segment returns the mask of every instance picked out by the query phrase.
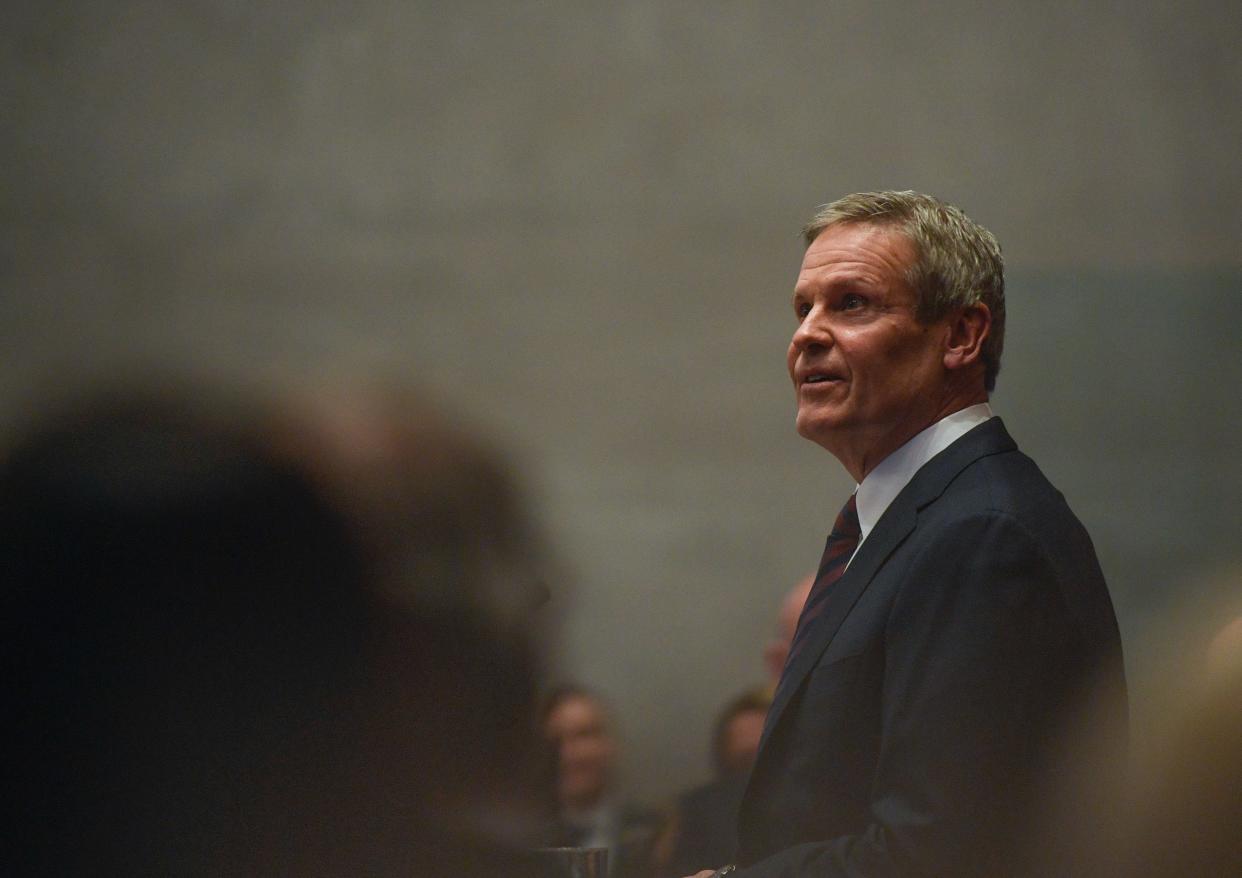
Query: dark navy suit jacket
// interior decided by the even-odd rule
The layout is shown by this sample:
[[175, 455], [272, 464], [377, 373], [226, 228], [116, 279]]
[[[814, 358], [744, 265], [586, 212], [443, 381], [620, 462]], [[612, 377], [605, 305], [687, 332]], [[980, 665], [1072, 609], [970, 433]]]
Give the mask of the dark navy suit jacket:
[[1063, 723], [1097, 691], [1107, 701], [1114, 727], [1124, 723], [1125, 701], [1120, 641], [1114, 611], [1089, 537], [1061, 496], [994, 418], [967, 433], [921, 468], [881, 517], [832, 591], [778, 688], [740, 814], [740, 878], [791, 876], [1000, 876], [1022, 873], [1037, 800], [1058, 763]]

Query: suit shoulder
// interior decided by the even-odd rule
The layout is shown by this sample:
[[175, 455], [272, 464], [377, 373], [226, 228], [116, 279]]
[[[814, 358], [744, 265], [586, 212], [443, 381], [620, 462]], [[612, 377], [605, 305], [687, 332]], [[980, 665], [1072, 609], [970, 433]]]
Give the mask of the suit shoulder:
[[[942, 547], [946, 540], [960, 547], [980, 538], [982, 520], [992, 520], [993, 547], [1010, 553], [1024, 548], [1052, 573], [1071, 603], [1082, 613], [1102, 620], [1115, 619], [1102, 572], [1091, 537], [1064, 497], [1031, 458], [1015, 449], [979, 458], [961, 470], [940, 496], [919, 512], [920, 523], [928, 525], [925, 536]], [[981, 547], [975, 542], [971, 553], [977, 555]]]
[[936, 499], [919, 513], [922, 520], [945, 522], [982, 514], [997, 514], [1010, 517], [1037, 542], [1043, 544], [1075, 545], [1094, 554], [1086, 529], [1065, 498], [1030, 457], [1015, 449], [979, 458], [961, 469]]
[[983, 454], [960, 467], [934, 495], [925, 496], [916, 514], [925, 535], [971, 529], [967, 521], [980, 518], [1001, 517], [1010, 520], [1011, 526], [1026, 537], [1052, 560], [1069, 560], [1066, 553], [1076, 559], [1095, 561], [1094, 548], [1085, 527], [1069, 506], [1063, 494], [1055, 487], [1031, 458], [1011, 446], [995, 453]]
[[1041, 503], [1059, 505], [1069, 512], [1063, 496], [1032, 459], [1020, 451], [1013, 450], [979, 458], [963, 468], [945, 489], [945, 495], [960, 500], [964, 494], [975, 499], [974, 508], [1014, 514], [1022, 512], [1033, 504]]

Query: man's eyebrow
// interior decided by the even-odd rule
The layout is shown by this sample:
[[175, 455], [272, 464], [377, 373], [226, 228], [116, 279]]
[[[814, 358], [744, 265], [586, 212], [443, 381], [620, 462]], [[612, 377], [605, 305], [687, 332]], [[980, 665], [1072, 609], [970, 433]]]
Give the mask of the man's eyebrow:
[[851, 291], [861, 286], [868, 287], [863, 292], [871, 293], [877, 288], [883, 286], [883, 279], [864, 273], [850, 273], [822, 281], [809, 281], [805, 283], [796, 283], [792, 294], [795, 299], [800, 295], [811, 295], [811, 292], [801, 292], [808, 285], [812, 285], [816, 291]]

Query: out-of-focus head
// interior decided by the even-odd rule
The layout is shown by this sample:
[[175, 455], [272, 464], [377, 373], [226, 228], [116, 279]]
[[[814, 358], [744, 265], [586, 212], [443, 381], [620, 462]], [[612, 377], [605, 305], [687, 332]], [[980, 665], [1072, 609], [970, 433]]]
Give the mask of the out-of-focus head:
[[814, 575], [808, 575], [799, 581], [785, 596], [778, 611], [774, 636], [764, 648], [764, 660], [769, 676], [770, 683], [774, 687], [778, 681], [783, 670], [796, 629], [798, 620], [814, 581]]
[[1124, 873], [1139, 878], [1172, 878], [1183, 875], [1242, 875], [1242, 652], [1242, 637], [1237, 619], [1221, 630], [1209, 643], [1207, 664], [1199, 680], [1186, 681], [1195, 691], [1184, 700], [1167, 732], [1138, 754], [1134, 778], [1120, 809], [1126, 816], [1115, 856], [1126, 864]]
[[[1195, 617], [1192, 609], [1182, 625], [1189, 638], [1173, 624], [1161, 633], [1174, 642], [1179, 657], [1177, 674], [1145, 681], [1144, 724], [1136, 733], [1127, 760], [1103, 759], [1104, 751], [1092, 737], [1079, 742], [1089, 759], [1103, 769], [1067, 773], [1074, 783], [1057, 797], [1059, 823], [1038, 842], [1039, 848], [1067, 847], [1054, 873], [1081, 878], [1178, 878], [1190, 875], [1219, 876], [1242, 875], [1242, 707], [1242, 640], [1237, 619], [1223, 627]], [[1236, 598], [1228, 600], [1236, 613]], [[1055, 874], [1047, 868], [1037, 874]]]
[[[447, 474], [441, 457], [412, 444], [401, 447], [405, 470], [389, 473], [389, 506], [329, 475], [346, 469], [314, 435], [314, 416], [300, 420], [307, 442], [290, 443], [288, 413], [188, 386], [158, 393], [103, 394], [44, 419], [15, 444], [0, 466], [0, 564], [6, 584], [4, 651], [21, 768], [12, 796], [24, 806], [20, 833], [34, 862], [107, 873], [220, 874], [354, 874], [418, 866], [428, 834], [471, 832], [486, 803], [519, 797], [511, 790], [536, 752], [521, 715], [533, 716], [534, 650], [510, 614], [490, 612], [480, 566], [427, 560], [446, 544], [472, 546], [487, 539], [477, 518], [455, 515], [441, 497], [461, 498], [458, 485], [475, 480], [507, 490], [490, 458], [461, 450]], [[406, 412], [445, 448], [458, 448], [452, 433], [429, 411]], [[411, 490], [422, 469], [446, 486], [440, 496]], [[398, 507], [411, 519], [388, 521]]]
[[1207, 652], [1208, 670], [1211, 675], [1228, 675], [1236, 672], [1242, 659], [1242, 615], [1230, 621], [1213, 636], [1209, 644]]
[[454, 611], [467, 611], [496, 627], [529, 634], [535, 611], [547, 598], [548, 559], [515, 484], [499, 453], [471, 431], [457, 424], [424, 397], [406, 387], [324, 381], [312, 391], [292, 396], [274, 433], [282, 452], [306, 462], [334, 501], [346, 511], [373, 566], [372, 573], [390, 599], [399, 602], [412, 595], [422, 607], [440, 605]]
[[991, 329], [983, 344], [981, 359], [986, 368], [985, 381], [987, 391], [993, 390], [1000, 367], [1005, 325], [1004, 266], [999, 244], [993, 234], [969, 218], [958, 208], [928, 195], [907, 190], [853, 193], [821, 206], [802, 230], [805, 243], [809, 246], [828, 228], [835, 225], [860, 225], [897, 230], [913, 248], [914, 261], [907, 267], [909, 287], [916, 292], [918, 320], [927, 323], [940, 319], [953, 309], [983, 303], [991, 314]]
[[555, 774], [556, 796], [560, 808], [565, 811], [581, 811], [591, 809], [602, 803], [612, 791], [615, 778], [618, 747], [609, 713], [598, 696], [582, 687], [564, 686], [553, 691], [546, 699], [542, 713], [544, 734], [553, 751], [556, 768]]
[[742, 773], [749, 769], [758, 751], [766, 716], [771, 703], [771, 697], [766, 689], [746, 692], [729, 702], [718, 717], [714, 731], [712, 752], [714, 764], [718, 774], [727, 775]]
[[[420, 394], [402, 385], [319, 380], [313, 391], [294, 394], [278, 413], [272, 439], [283, 454], [305, 462], [327, 495], [343, 510], [366, 559], [368, 580], [386, 603], [434, 619], [439, 636], [427, 640], [416, 703], [435, 704], [435, 710], [422, 712], [413, 742], [454, 782], [443, 785], [440, 810], [477, 812], [479, 801], [498, 813], [482, 815], [491, 824], [530, 808], [523, 799], [533, 788], [541, 791], [542, 751], [534, 730], [538, 699], [534, 687], [535, 645], [547, 632], [548, 621], [540, 610], [547, 599], [550, 562], [513, 479], [499, 453]], [[400, 640], [387, 658], [394, 679], [408, 678], [411, 644]]]

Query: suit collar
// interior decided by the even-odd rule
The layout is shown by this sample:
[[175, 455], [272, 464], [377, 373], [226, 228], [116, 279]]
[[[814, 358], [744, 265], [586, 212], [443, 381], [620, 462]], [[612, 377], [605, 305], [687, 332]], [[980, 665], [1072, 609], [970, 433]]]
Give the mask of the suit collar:
[[916, 511], [936, 499], [965, 468], [984, 457], [1016, 450], [1017, 446], [1008, 433], [1000, 417], [993, 417], [968, 432], [925, 464], [893, 502], [892, 506], [907, 505]]
[[863, 479], [857, 490], [857, 504], [861, 533], [861, 542], [865, 541], [886, 509], [923, 466], [972, 429], [995, 415], [988, 403], [979, 403], [951, 413], [920, 432], [883, 460]]
[[891, 503], [878, 521], [869, 537], [860, 546], [847, 569], [825, 598], [824, 608], [811, 631], [807, 632], [808, 641], [782, 675], [766, 720], [760, 747], [760, 757], [788, 702], [827, 648], [843, 621], [886, 560], [916, 526], [918, 510], [933, 502], [966, 467], [982, 458], [1017, 449], [999, 417], [993, 417], [968, 432], [925, 464]]

